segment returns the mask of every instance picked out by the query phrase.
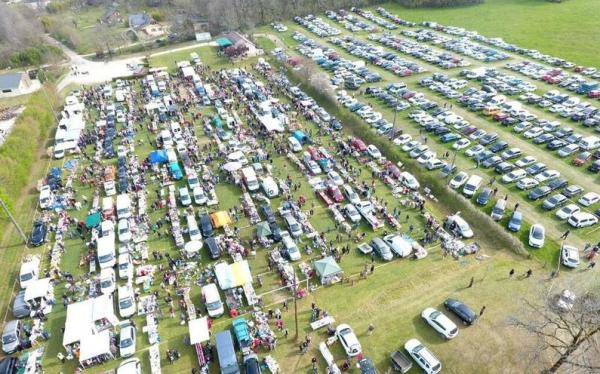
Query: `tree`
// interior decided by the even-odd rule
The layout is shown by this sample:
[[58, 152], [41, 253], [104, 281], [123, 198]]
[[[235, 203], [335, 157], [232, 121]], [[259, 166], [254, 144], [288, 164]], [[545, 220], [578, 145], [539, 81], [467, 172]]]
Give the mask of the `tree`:
[[566, 369], [569, 373], [582, 372], [588, 373], [600, 370], [599, 350], [600, 334], [600, 293], [586, 293], [573, 299], [563, 293], [551, 296], [539, 304], [525, 299], [526, 313], [526, 318], [512, 318], [510, 324], [533, 335], [536, 341], [536, 347], [534, 351], [534, 358], [541, 362], [546, 362], [544, 373], [550, 374]]

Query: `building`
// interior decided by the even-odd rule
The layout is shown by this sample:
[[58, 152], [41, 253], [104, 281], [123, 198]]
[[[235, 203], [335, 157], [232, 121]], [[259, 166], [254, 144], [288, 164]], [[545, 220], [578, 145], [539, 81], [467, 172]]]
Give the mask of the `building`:
[[145, 13], [140, 13], [142, 14], [132, 14], [128, 16], [128, 23], [130, 28], [133, 29], [140, 29], [150, 24], [153, 20], [151, 16]]
[[22, 93], [27, 93], [28, 88], [31, 86], [31, 81], [27, 73], [23, 72], [16, 72], [12, 73], [0, 74], [0, 96], [14, 96], [18, 95]]
[[123, 22], [122, 18], [117, 8], [111, 7], [104, 13], [100, 20], [100, 24], [105, 24], [109, 26], [113, 26], [114, 25]]

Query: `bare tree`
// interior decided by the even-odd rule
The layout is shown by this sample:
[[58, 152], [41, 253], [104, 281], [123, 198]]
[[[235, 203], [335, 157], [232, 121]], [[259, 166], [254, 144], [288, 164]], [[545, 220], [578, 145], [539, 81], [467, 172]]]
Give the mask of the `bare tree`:
[[526, 309], [524, 318], [512, 317], [510, 324], [531, 334], [536, 339], [536, 346], [531, 353], [540, 362], [546, 362], [544, 373], [556, 373], [560, 370], [571, 373], [579, 372], [588, 373], [600, 371], [599, 349], [600, 333], [600, 293], [586, 293], [577, 297], [569, 297], [568, 290], [560, 294], [553, 295], [538, 303], [527, 300], [523, 301]]

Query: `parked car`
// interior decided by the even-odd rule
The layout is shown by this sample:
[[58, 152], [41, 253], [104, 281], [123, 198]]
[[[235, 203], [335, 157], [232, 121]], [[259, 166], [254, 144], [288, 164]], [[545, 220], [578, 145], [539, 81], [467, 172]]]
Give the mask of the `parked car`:
[[450, 298], [444, 301], [444, 305], [446, 309], [452, 312], [466, 325], [471, 325], [477, 320], [477, 316], [467, 305], [460, 301], [455, 299]]
[[579, 199], [578, 202], [582, 205], [586, 207], [588, 207], [597, 203], [600, 201], [600, 196], [598, 193], [594, 192], [588, 192]]
[[32, 232], [31, 235], [30, 244], [33, 246], [39, 246], [43, 244], [45, 242], [47, 233], [47, 228], [45, 223], [41, 220], [36, 220], [33, 224]]
[[462, 171], [464, 172], [460, 172], [453, 177], [450, 181], [449, 184], [450, 188], [454, 189], [458, 189], [460, 187], [468, 180], [469, 176], [466, 172]]
[[433, 308], [426, 308], [421, 315], [424, 320], [435, 330], [447, 339], [451, 339], [457, 336], [458, 332], [457, 326], [446, 316], [441, 312]]
[[23, 291], [18, 292], [13, 303], [12, 313], [14, 317], [19, 319], [24, 318], [30, 316], [31, 310], [29, 304], [25, 300], [25, 290], [21, 290]]
[[389, 246], [392, 251], [393, 252], [400, 257], [405, 257], [409, 256], [412, 252], [412, 244], [408, 241], [398, 234], [392, 234], [386, 235], [383, 239], [385, 243]]
[[423, 346], [421, 342], [416, 339], [410, 339], [405, 343], [404, 348], [418, 365], [422, 368], [425, 373], [430, 374], [436, 374], [440, 372], [442, 368], [440, 361], [424, 346]]
[[580, 261], [579, 252], [577, 248], [572, 246], [566, 245], [563, 244], [561, 248], [561, 263], [564, 267], [575, 268], [579, 266]]
[[562, 194], [556, 194], [551, 196], [544, 201], [542, 205], [542, 208], [546, 210], [551, 210], [561, 206], [568, 200], [567, 197]]
[[393, 255], [389, 247], [381, 238], [377, 237], [372, 240], [371, 240], [370, 244], [371, 246], [378, 255], [385, 261], [390, 261], [393, 259]]
[[121, 326], [119, 337], [119, 349], [121, 357], [129, 357], [133, 355], [136, 351], [136, 329], [131, 323], [127, 323], [123, 326]]
[[519, 211], [514, 211], [508, 223], [507, 228], [511, 231], [516, 232], [520, 230], [522, 223], [522, 219], [523, 217], [521, 212]]
[[529, 234], [529, 245], [536, 248], [542, 248], [545, 242], [545, 228], [540, 224], [535, 224], [531, 226]]
[[476, 200], [477, 203], [481, 205], [486, 205], [490, 200], [494, 191], [490, 188], [485, 187], [483, 190], [478, 196]]
[[598, 218], [592, 214], [585, 212], [579, 212], [570, 216], [568, 222], [572, 227], [577, 228], [585, 227], [593, 225], [598, 222]]
[[552, 191], [550, 187], [548, 186], [540, 186], [531, 191], [528, 195], [529, 200], [537, 200], [546, 196]]
[[337, 326], [335, 333], [345, 351], [348, 356], [353, 357], [358, 355], [362, 352], [362, 348], [354, 332], [351, 327], [347, 324], [341, 324]]
[[567, 220], [572, 215], [582, 210], [581, 209], [581, 208], [575, 204], [568, 204], [560, 209], [555, 213], [556, 217], [561, 220]]

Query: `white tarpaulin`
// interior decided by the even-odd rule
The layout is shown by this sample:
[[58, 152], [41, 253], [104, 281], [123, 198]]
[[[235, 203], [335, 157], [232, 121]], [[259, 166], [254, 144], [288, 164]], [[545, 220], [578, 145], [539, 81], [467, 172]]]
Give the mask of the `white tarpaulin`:
[[190, 343], [192, 345], [202, 343], [210, 340], [210, 337], [207, 316], [193, 320], [189, 321], [188, 327], [189, 325]]
[[114, 309], [112, 296], [108, 295], [103, 295], [99, 297], [88, 299], [80, 302], [68, 304], [65, 325], [65, 330], [63, 334], [63, 347], [82, 340], [86, 336], [96, 333], [95, 322], [106, 318], [111, 324], [116, 325], [118, 320], [114, 313]]
[[238, 162], [228, 162], [222, 166], [223, 170], [230, 172], [233, 172], [238, 170], [242, 168], [242, 163]]
[[105, 330], [97, 334], [85, 336], [81, 340], [79, 361], [81, 362], [106, 354], [111, 354], [110, 349], [110, 335], [109, 330]]
[[252, 277], [247, 260], [244, 260], [230, 264], [222, 262], [215, 265], [215, 274], [220, 287], [224, 290], [236, 287], [239, 287], [252, 282]]
[[24, 300], [27, 301], [33, 300], [37, 298], [43, 297], [47, 295], [51, 287], [50, 282], [50, 278], [43, 278], [45, 279], [40, 279], [32, 281], [27, 285], [24, 296]]
[[190, 77], [194, 75], [195, 73], [194, 68], [191, 66], [184, 66], [186, 67], [182, 67], [181, 70], [184, 77]]
[[201, 241], [197, 240], [193, 240], [185, 244], [184, 249], [184, 250], [188, 255], [192, 255], [198, 252], [199, 252], [203, 245]]

